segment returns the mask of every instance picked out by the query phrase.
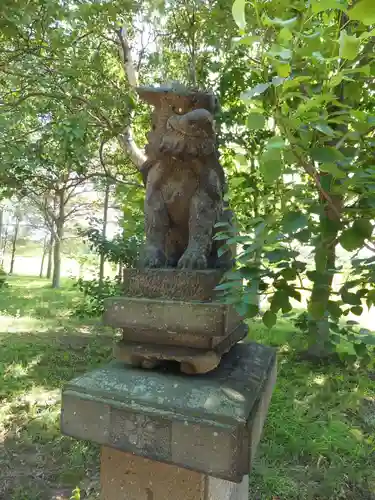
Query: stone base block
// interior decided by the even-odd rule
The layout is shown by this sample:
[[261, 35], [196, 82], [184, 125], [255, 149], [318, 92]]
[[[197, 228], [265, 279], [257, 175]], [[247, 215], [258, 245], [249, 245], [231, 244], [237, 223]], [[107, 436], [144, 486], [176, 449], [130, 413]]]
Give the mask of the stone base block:
[[189, 271], [174, 269], [133, 269], [125, 268], [123, 274], [123, 285], [124, 295], [136, 297], [174, 299], [172, 300], [203, 301], [211, 300], [215, 295], [215, 288], [220, 282], [223, 275], [223, 271], [217, 270], [203, 270]]
[[[202, 374], [207, 373], [215, 369], [220, 362], [222, 355], [229, 351], [232, 346], [244, 338], [248, 334], [248, 329], [245, 324], [241, 324], [229, 335], [224, 338], [218, 337], [218, 344], [215, 338], [205, 338], [209, 345], [210, 349], [202, 349], [198, 342], [195, 348], [192, 342], [190, 346], [176, 345], [163, 345], [146, 342], [142, 335], [139, 335], [138, 343], [134, 341], [136, 337], [132, 335], [131, 342], [127, 337], [127, 332], [124, 332], [124, 339], [114, 345], [114, 357], [118, 360], [136, 367], [140, 367], [148, 369], [152, 369], [158, 366], [164, 361], [177, 361], [180, 365], [181, 372], [188, 374]], [[197, 337], [197, 341], [201, 340], [201, 337]], [[150, 340], [151, 336], [146, 339]]]
[[276, 377], [276, 358], [274, 349], [255, 343], [244, 344], [238, 343], [223, 358], [217, 369], [205, 375], [187, 377], [178, 373], [142, 370], [115, 362], [78, 377], [66, 386], [62, 395], [61, 427], [64, 434], [80, 439], [93, 441], [107, 447], [198, 472], [205, 475], [240, 483], [251, 468], [264, 424]]
[[176, 336], [187, 333], [200, 336], [219, 337], [225, 337], [240, 324], [242, 319], [232, 306], [216, 302], [199, 302], [141, 298], [129, 297], [113, 297], [105, 299], [103, 320], [104, 324], [108, 326], [142, 332], [152, 330], [155, 334], [155, 342], [157, 344], [160, 332], [162, 343], [162, 335], [167, 332]]
[[205, 474], [139, 457], [103, 446], [101, 454], [101, 500], [249, 500], [248, 485], [248, 476], [246, 475], [240, 484], [216, 478]]

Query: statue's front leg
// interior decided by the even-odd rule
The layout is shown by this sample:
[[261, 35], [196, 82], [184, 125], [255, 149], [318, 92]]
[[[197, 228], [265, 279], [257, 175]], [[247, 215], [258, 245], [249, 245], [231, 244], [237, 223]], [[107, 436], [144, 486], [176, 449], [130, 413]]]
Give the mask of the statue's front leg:
[[170, 223], [167, 208], [163, 199], [161, 192], [156, 190], [150, 194], [146, 192], [145, 209], [145, 221], [146, 243], [144, 264], [146, 267], [155, 268], [165, 267], [166, 265], [165, 245]]
[[213, 200], [206, 191], [202, 189], [198, 189], [191, 199], [189, 223], [189, 241], [188, 246], [178, 263], [178, 267], [184, 269], [203, 269], [207, 268], [207, 261], [212, 245], [213, 229], [216, 222], [219, 207], [219, 203]]

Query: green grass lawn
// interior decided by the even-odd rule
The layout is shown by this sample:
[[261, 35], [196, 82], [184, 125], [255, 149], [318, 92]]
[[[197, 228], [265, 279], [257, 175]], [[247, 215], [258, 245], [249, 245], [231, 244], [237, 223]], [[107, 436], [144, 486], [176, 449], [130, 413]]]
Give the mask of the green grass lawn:
[[[59, 428], [60, 392], [63, 384], [78, 374], [101, 364], [111, 357], [112, 333], [100, 326], [100, 320], [73, 320], [71, 314], [74, 304], [81, 300], [79, 293], [66, 282], [62, 291], [51, 290], [45, 280], [15, 276], [10, 282], [10, 287], [0, 291], [0, 467], [0, 500], [35, 500], [68, 499], [76, 485], [88, 494], [85, 498], [98, 498], [98, 446], [61, 436]], [[338, 366], [318, 367], [299, 361], [289, 346], [300, 342], [293, 325], [282, 321], [277, 328], [269, 331], [259, 324], [252, 325], [250, 338], [277, 346], [279, 350], [279, 369], [277, 385], [273, 396], [265, 431], [259, 450], [256, 466], [251, 477], [251, 499], [345, 499], [366, 500], [375, 499], [375, 384], [367, 373], [348, 370]]]

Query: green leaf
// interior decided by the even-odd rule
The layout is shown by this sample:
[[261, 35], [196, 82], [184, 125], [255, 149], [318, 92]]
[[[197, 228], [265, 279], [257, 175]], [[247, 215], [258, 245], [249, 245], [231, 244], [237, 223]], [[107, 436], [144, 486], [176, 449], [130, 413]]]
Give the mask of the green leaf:
[[336, 351], [340, 353], [343, 353], [356, 356], [356, 351], [355, 351], [353, 343], [347, 340], [342, 337], [339, 342], [335, 347]]
[[245, 12], [245, 8], [246, 0], [235, 0], [232, 6], [232, 14], [235, 22], [240, 29], [240, 30], [244, 30], [246, 26]]
[[235, 303], [235, 308], [237, 312], [239, 315], [244, 317], [247, 313], [248, 309], [248, 304], [245, 303], [245, 302]]
[[241, 93], [241, 96], [240, 96], [242, 100], [247, 101], [251, 99], [256, 96], [260, 95], [263, 93], [269, 88], [271, 84], [269, 83], [263, 83], [257, 85], [251, 89], [249, 89]]
[[[237, 187], [241, 185], [245, 182], [246, 182], [246, 178], [242, 176], [238, 176], [230, 179], [230, 186], [233, 187]], [[226, 222], [224, 223], [219, 223], [225, 226], [226, 226], [230, 225]], [[218, 224], [217, 222], [216, 227], [221, 227]]]
[[278, 57], [284, 60], [290, 60], [292, 56], [292, 52], [291, 50], [281, 46], [275, 45], [273, 45], [269, 51], [266, 53], [274, 57]]
[[335, 136], [335, 133], [333, 129], [328, 125], [326, 123], [320, 122], [321, 123], [317, 123], [313, 124], [313, 127], [317, 130], [328, 136], [333, 137]]
[[364, 344], [369, 345], [375, 346], [375, 334], [371, 334], [361, 337], [361, 340]]
[[300, 86], [302, 82], [305, 82], [311, 80], [311, 78], [312, 77], [308, 76], [300, 75], [302, 76], [291, 77], [291, 79], [286, 80], [283, 84], [283, 90], [287, 90], [291, 88], [294, 88]]
[[372, 0], [361, 0], [354, 5], [354, 7], [349, 10], [348, 15], [349, 19], [357, 21], [361, 21], [364, 25], [369, 26], [375, 23], [375, 2]]
[[293, 308], [289, 301], [288, 300], [288, 304], [283, 307], [282, 310], [283, 313], [286, 314], [293, 310]]
[[345, 289], [344, 288], [341, 292], [341, 297], [344, 303], [347, 304], [354, 306], [361, 306], [361, 298], [357, 294], [350, 292], [349, 292]]
[[284, 231], [288, 233], [293, 233], [300, 229], [308, 227], [308, 220], [307, 216], [300, 212], [288, 212], [284, 217], [282, 223]]
[[289, 63], [277, 63], [276, 66], [276, 68], [278, 76], [285, 78], [286, 78], [290, 75], [291, 71], [291, 67]]
[[285, 144], [285, 143], [284, 139], [280, 136], [274, 136], [267, 141], [266, 146], [265, 146], [267, 150], [276, 149], [280, 149], [284, 148]]
[[341, 178], [345, 178], [347, 174], [343, 171], [334, 163], [322, 163], [319, 167], [320, 171], [325, 172], [330, 174], [334, 177], [339, 179]]
[[339, 241], [341, 245], [345, 250], [349, 251], [353, 251], [362, 247], [366, 239], [371, 238], [373, 227], [371, 223], [368, 219], [358, 219], [354, 221], [352, 228], [344, 230], [340, 237]]
[[353, 60], [357, 57], [362, 41], [354, 35], [348, 35], [347, 30], [341, 30], [339, 42], [340, 46], [339, 52], [339, 56], [348, 60]]
[[270, 26], [274, 25], [286, 27], [291, 27], [297, 22], [298, 18], [297, 16], [284, 20], [280, 18], [270, 18], [265, 13], [262, 17], [262, 20], [265, 26]]
[[284, 290], [277, 290], [272, 298], [271, 303], [270, 311], [274, 313], [275, 314], [281, 309], [286, 312], [290, 307], [289, 297], [287, 292]]
[[328, 304], [327, 308], [331, 316], [337, 319], [338, 319], [341, 317], [342, 313], [342, 311], [338, 302], [333, 301], [329, 301]]
[[324, 11], [334, 9], [345, 10], [345, 6], [341, 3], [340, 4], [340, 0], [312, 0], [311, 3], [311, 7], [313, 14], [317, 14]]
[[260, 158], [260, 171], [262, 174], [266, 183], [271, 183], [277, 180], [280, 176], [282, 172], [282, 163], [280, 151], [276, 150], [266, 150]]
[[302, 243], [308, 243], [310, 239], [311, 235], [311, 233], [309, 229], [303, 229], [303, 230], [298, 232], [295, 234], [295, 238]]
[[344, 159], [344, 155], [334, 147], [313, 147], [310, 151], [311, 156], [313, 160], [318, 162], [325, 163], [330, 163]]
[[264, 128], [265, 126], [265, 118], [259, 113], [250, 113], [247, 120], [247, 127], [251, 130], [260, 130]]
[[277, 320], [277, 315], [271, 311], [269, 310], [264, 313], [262, 320], [266, 327], [270, 329], [276, 324]]
[[[344, 69], [342, 71], [343, 75], [344, 74], [360, 73], [370, 77], [370, 73], [371, 69], [369, 64], [362, 66], [357, 66], [352, 68]], [[373, 30], [373, 32], [371, 36], [375, 36], [375, 30]], [[362, 37], [363, 36], [359, 37], [362, 38]]]
[[293, 36], [292, 32], [286, 27], [282, 28], [278, 36], [278, 37], [281, 42], [288, 41], [292, 40]]
[[361, 306], [355, 306], [350, 309], [350, 310], [354, 315], [361, 316], [363, 312], [363, 307]]
[[281, 175], [282, 169], [282, 164], [280, 159], [280, 161], [276, 160], [272, 160], [266, 161], [263, 160], [260, 166], [260, 170], [263, 176], [266, 183], [271, 183], [277, 180]]
[[289, 281], [293, 281], [296, 279], [297, 275], [297, 270], [294, 268], [289, 268], [286, 268], [281, 271], [281, 274], [285, 280]]
[[288, 148], [283, 150], [283, 155], [284, 161], [286, 165], [291, 165], [295, 164], [297, 160], [293, 150], [292, 150]]
[[350, 228], [343, 231], [339, 239], [341, 246], [346, 250], [350, 252], [358, 249], [362, 247], [364, 242], [365, 238], [362, 234], [358, 232], [353, 228]]
[[290, 287], [289, 287], [287, 291], [289, 296], [293, 298], [299, 302], [303, 301], [302, 300], [302, 296], [301, 293], [297, 290], [295, 290], [292, 286]]
[[329, 85], [330, 87], [334, 87], [338, 85], [343, 81], [344, 75], [343, 73], [339, 73], [335, 75], [329, 80]]
[[257, 305], [253, 304], [248, 304], [247, 309], [247, 311], [246, 316], [249, 318], [253, 318], [257, 316], [259, 312], [259, 308]]
[[369, 219], [356, 219], [353, 224], [353, 229], [365, 239], [370, 239], [372, 235], [373, 229], [373, 227]]
[[259, 41], [259, 37], [258, 36], [246, 35], [244, 36], [233, 39], [233, 44], [234, 46], [241, 45], [251, 46], [254, 42]]
[[239, 281], [243, 278], [240, 271], [229, 271], [225, 273], [224, 277], [226, 280], [235, 281]]
[[233, 288], [237, 288], [241, 286], [242, 285], [242, 281], [238, 281], [232, 280], [231, 281], [220, 284], [215, 287], [215, 290], [219, 291], [228, 290]]

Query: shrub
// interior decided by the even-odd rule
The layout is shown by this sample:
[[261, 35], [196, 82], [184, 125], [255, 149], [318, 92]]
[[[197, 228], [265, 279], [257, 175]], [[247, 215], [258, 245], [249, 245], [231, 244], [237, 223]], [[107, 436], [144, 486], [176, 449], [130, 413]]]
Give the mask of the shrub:
[[4, 269], [2, 265], [0, 265], [0, 289], [9, 286], [7, 280], [7, 276], [8, 276]]
[[121, 288], [117, 281], [106, 278], [100, 284], [99, 279], [87, 280], [81, 278], [77, 280], [74, 286], [84, 293], [84, 301], [75, 308], [73, 315], [80, 317], [93, 317], [101, 315], [104, 311], [104, 299], [111, 296], [115, 296], [120, 294]]

